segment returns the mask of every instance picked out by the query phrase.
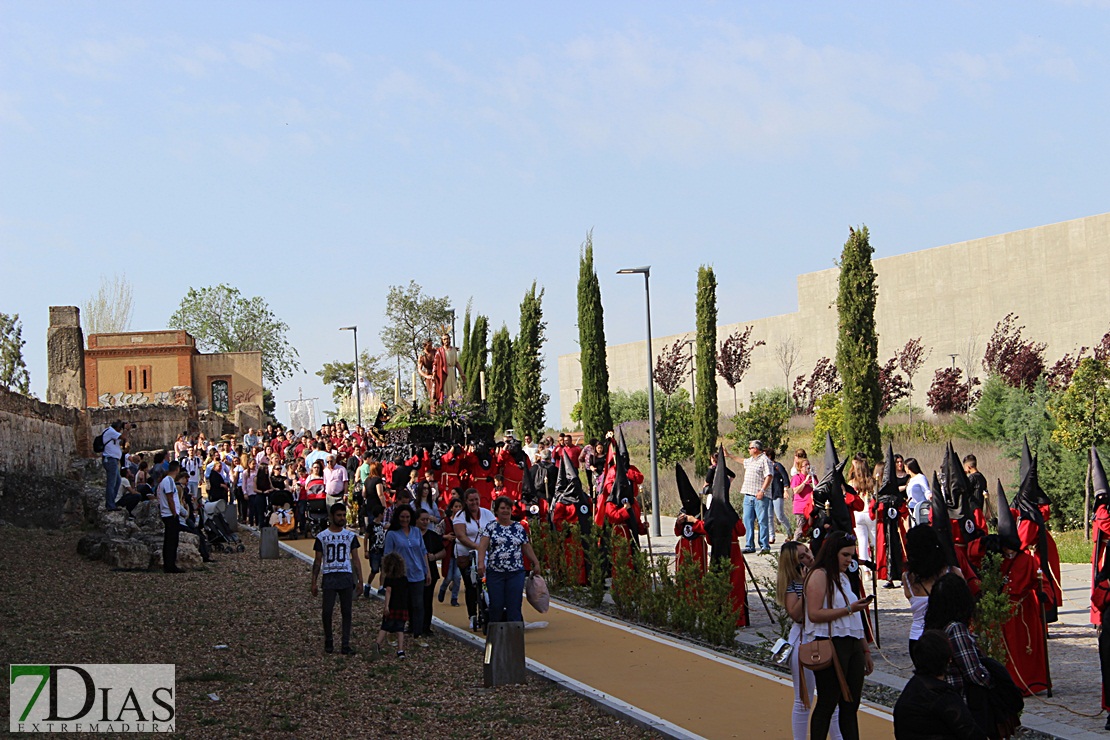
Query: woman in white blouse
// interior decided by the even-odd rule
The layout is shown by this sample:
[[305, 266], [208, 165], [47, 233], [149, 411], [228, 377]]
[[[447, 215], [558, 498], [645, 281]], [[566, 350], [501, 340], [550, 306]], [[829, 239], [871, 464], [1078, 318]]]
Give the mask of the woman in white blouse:
[[843, 697], [836, 667], [832, 666], [814, 672], [817, 689], [817, 698], [810, 724], [811, 738], [823, 738], [827, 736], [833, 712], [839, 707], [839, 727], [845, 740], [859, 739], [857, 715], [865, 676], [874, 670], [860, 612], [871, 602], [872, 597], [852, 601], [853, 593], [846, 573], [856, 553], [856, 537], [839, 531], [827, 536], [815, 559], [805, 585], [805, 602], [806, 610], [803, 642], [819, 639], [831, 639], [840, 667], [846, 680], [849, 696]]

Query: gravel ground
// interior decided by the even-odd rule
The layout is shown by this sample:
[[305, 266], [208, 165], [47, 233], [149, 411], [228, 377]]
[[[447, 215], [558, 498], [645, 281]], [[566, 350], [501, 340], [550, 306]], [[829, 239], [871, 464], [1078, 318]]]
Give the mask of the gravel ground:
[[177, 680], [177, 730], [193, 737], [260, 736], [320, 737], [324, 736], [482, 738], [643, 738], [656, 736], [606, 714], [576, 696], [540, 679], [530, 678], [526, 685], [489, 690], [481, 688], [481, 654], [442, 634], [431, 638], [429, 648], [410, 651], [407, 663], [391, 658], [369, 661], [369, 648], [381, 619], [381, 601], [356, 599], [352, 644], [360, 654], [350, 657], [323, 653], [319, 601], [309, 597], [309, 572], [305, 564], [288, 556], [264, 562], [249, 553], [219, 556], [203, 570], [184, 574], [116, 572], [101, 563], [84, 561], [74, 550], [81, 533], [22, 529], [0, 526], [0, 655], [5, 663], [175, 663]]

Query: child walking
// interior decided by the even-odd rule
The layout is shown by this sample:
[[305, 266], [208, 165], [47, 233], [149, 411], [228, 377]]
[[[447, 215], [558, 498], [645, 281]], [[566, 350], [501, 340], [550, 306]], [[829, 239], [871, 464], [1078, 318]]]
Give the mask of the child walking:
[[406, 577], [405, 561], [399, 553], [390, 553], [382, 558], [382, 574], [385, 585], [385, 601], [386, 605], [379, 633], [373, 647], [372, 658], [380, 657], [387, 635], [396, 635], [397, 643], [396, 657], [403, 660], [406, 656], [404, 649], [404, 633], [409, 614], [409, 583]]
[[318, 534], [314, 543], [314, 560], [312, 572], [311, 595], [317, 596], [319, 574], [323, 571], [323, 599], [322, 616], [325, 638], [325, 653], [332, 653], [334, 649], [332, 624], [335, 601], [339, 598], [342, 618], [342, 636], [341, 653], [352, 656], [355, 652], [350, 646], [353, 595], [357, 584], [362, 583], [361, 564], [355, 552], [359, 546], [357, 535], [346, 528], [346, 509], [342, 503], [336, 503], [329, 509], [329, 527]]
[[370, 572], [363, 590], [363, 597], [369, 597], [375, 576], [381, 571], [385, 540], [385, 531], [383, 521], [384, 509], [379, 505], [375, 507], [371, 501], [369, 512], [370, 521], [366, 529], [365, 542], [365, 549], [366, 557], [369, 562]]
[[451, 606], [455, 607], [459, 606], [458, 598], [461, 582], [461, 573], [454, 555], [455, 537], [452, 526], [453, 519], [463, 508], [462, 500], [455, 496], [451, 501], [446, 515], [441, 523], [442, 531], [446, 553], [443, 570], [444, 579], [439, 589], [438, 598], [440, 602], [444, 601], [446, 592], [449, 586], [451, 593]]

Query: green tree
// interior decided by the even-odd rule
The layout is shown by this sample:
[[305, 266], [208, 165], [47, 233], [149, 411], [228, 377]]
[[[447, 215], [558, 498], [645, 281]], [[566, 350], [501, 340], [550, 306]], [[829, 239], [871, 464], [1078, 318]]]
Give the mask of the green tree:
[[592, 229], [587, 236], [580, 255], [580, 270], [578, 286], [578, 317], [580, 360], [582, 375], [582, 388], [580, 398], [582, 406], [582, 426], [586, 440], [593, 438], [602, 439], [606, 433], [614, 427], [610, 404], [607, 354], [600, 286], [593, 262]]
[[729, 437], [741, 444], [753, 439], [760, 439], [764, 444], [766, 449], [774, 450], [778, 456], [784, 454], [789, 442], [787, 431], [793, 405], [789, 392], [784, 388], [779, 388], [763, 389], [752, 394], [747, 408], [734, 416], [735, 431]]
[[1086, 451], [1092, 445], [1100, 445], [1110, 440], [1110, 366], [1093, 358], [1085, 358], [1079, 364], [1066, 391], [1049, 401], [1047, 405], [1057, 427], [1051, 432], [1052, 440], [1073, 451]]
[[633, 391], [619, 389], [609, 393], [609, 400], [614, 426], [630, 421], [646, 421], [648, 417], [648, 394], [645, 388]]
[[848, 449], [844, 429], [844, 412], [840, 393], [828, 393], [815, 402], [813, 439], [818, 441], [818, 445], [823, 444], [826, 432], [830, 434], [837, 448], [843, 451]]
[[490, 376], [487, 397], [491, 415], [498, 430], [504, 430], [512, 427], [514, 399], [513, 368], [513, 344], [507, 327], [503, 324], [500, 330], [494, 333], [491, 342]]
[[225, 284], [212, 287], [191, 288], [169, 320], [169, 327], [186, 331], [195, 338], [198, 349], [203, 352], [233, 352], [256, 351], [261, 353], [263, 381], [270, 386], [275, 386], [301, 369], [298, 352], [287, 338], [289, 327], [272, 312], [265, 299], [259, 297], [245, 298], [238, 289]]
[[[315, 373], [325, 385], [331, 386], [333, 400], [338, 406], [352, 396], [356, 378], [354, 361], [346, 362], [337, 360], [323, 365], [322, 369]], [[396, 373], [385, 364], [387, 358], [383, 355], [372, 355], [366, 350], [360, 353], [358, 372], [361, 379], [369, 382], [370, 388], [382, 398], [386, 400]], [[364, 413], [371, 411], [363, 408]]]
[[657, 452], [659, 465], [671, 466], [675, 463], [689, 459], [693, 453], [693, 409], [687, 389], [679, 387], [672, 395], [666, 397], [661, 407], [657, 409]]
[[399, 358], [410, 375], [422, 350], [423, 341], [438, 338], [441, 327], [450, 327], [453, 315], [449, 297], [435, 297], [425, 295], [421, 286], [411, 279], [408, 286], [390, 286], [386, 301], [386, 322], [379, 335], [388, 356]]
[[464, 393], [467, 400], [477, 403], [481, 400], [481, 373], [486, 370], [488, 355], [488, 318], [482, 315], [477, 315], [471, 324], [471, 302], [468, 302], [464, 318], [462, 346], [460, 350], [460, 363], [467, 381]]
[[537, 294], [537, 284], [535, 280], [525, 295], [520, 306], [520, 324], [518, 338], [513, 344], [513, 380], [514, 392], [513, 417], [516, 431], [521, 435], [528, 434], [536, 436], [545, 428], [545, 407], [549, 399], [548, 394], [542, 392], [544, 364], [542, 350], [545, 339], [546, 322], [543, 321], [542, 300], [545, 291], [541, 288]]
[[844, 246], [840, 262], [839, 290], [837, 302], [838, 313], [837, 368], [843, 383], [841, 401], [843, 408], [845, 441], [848, 454], [863, 453], [873, 460], [880, 459], [882, 454], [879, 423], [881, 392], [877, 359], [878, 337], [875, 326], [875, 308], [878, 292], [876, 277], [871, 260], [873, 249], [869, 243], [869, 232], [865, 225], [858, 230], [850, 228], [850, 235]]
[[17, 313], [11, 315], [0, 313], [0, 387], [25, 395], [30, 395], [30, 383], [29, 374], [23, 358], [23, 349], [25, 342], [22, 338], [22, 324]]
[[718, 393], [716, 377], [717, 357], [717, 333], [716, 279], [712, 268], [702, 264], [698, 272], [696, 310], [696, 402], [693, 411], [693, 456], [697, 475], [702, 476], [707, 472], [716, 446], [718, 434]]

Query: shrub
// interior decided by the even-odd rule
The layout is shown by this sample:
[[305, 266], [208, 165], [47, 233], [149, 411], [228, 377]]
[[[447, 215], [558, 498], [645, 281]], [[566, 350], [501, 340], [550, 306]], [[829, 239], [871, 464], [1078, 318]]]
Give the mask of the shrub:
[[1045, 370], [1043, 354], [1047, 345], [1024, 340], [1021, 333], [1026, 327], [1017, 325], [1018, 315], [1009, 312], [996, 326], [984, 353], [983, 366], [988, 373], [1000, 375], [1012, 387], [1030, 387]]
[[752, 394], [747, 409], [733, 416], [734, 431], [727, 436], [738, 443], [745, 443], [749, 440], [756, 439], [763, 441], [767, 449], [772, 449], [779, 455], [784, 454], [789, 444], [788, 427], [792, 408], [790, 397], [786, 389], [780, 388], [764, 389]]
[[815, 416], [813, 436], [815, 446], [823, 447], [826, 433], [830, 434], [836, 447], [843, 451], [846, 447], [846, 443], [844, 431], [844, 418], [839, 393], [831, 393], [821, 397], [815, 405]]
[[958, 368], [943, 368], [936, 371], [933, 382], [927, 394], [927, 405], [937, 414], [957, 412], [965, 413], [976, 400], [976, 394], [974, 389], [981, 382], [976, 378], [972, 378], [969, 383], [964, 381], [962, 371]]
[[609, 396], [612, 419], [615, 426], [628, 421], [648, 420], [648, 394], [646, 389], [633, 391], [618, 390], [610, 392]]
[[1009, 596], [1003, 592], [1005, 582], [1001, 570], [1001, 558], [995, 555], [987, 555], [983, 560], [978, 573], [981, 579], [982, 592], [976, 605], [973, 617], [973, 627], [978, 639], [978, 644], [985, 654], [1005, 664], [1006, 658], [1006, 647], [1002, 629], [1011, 616], [1013, 609]]
[[664, 466], [671, 466], [675, 463], [688, 459], [693, 455], [693, 407], [689, 400], [688, 394], [684, 388], [679, 388], [670, 396], [665, 398], [661, 408], [657, 408], [658, 421], [656, 425], [658, 462]]

